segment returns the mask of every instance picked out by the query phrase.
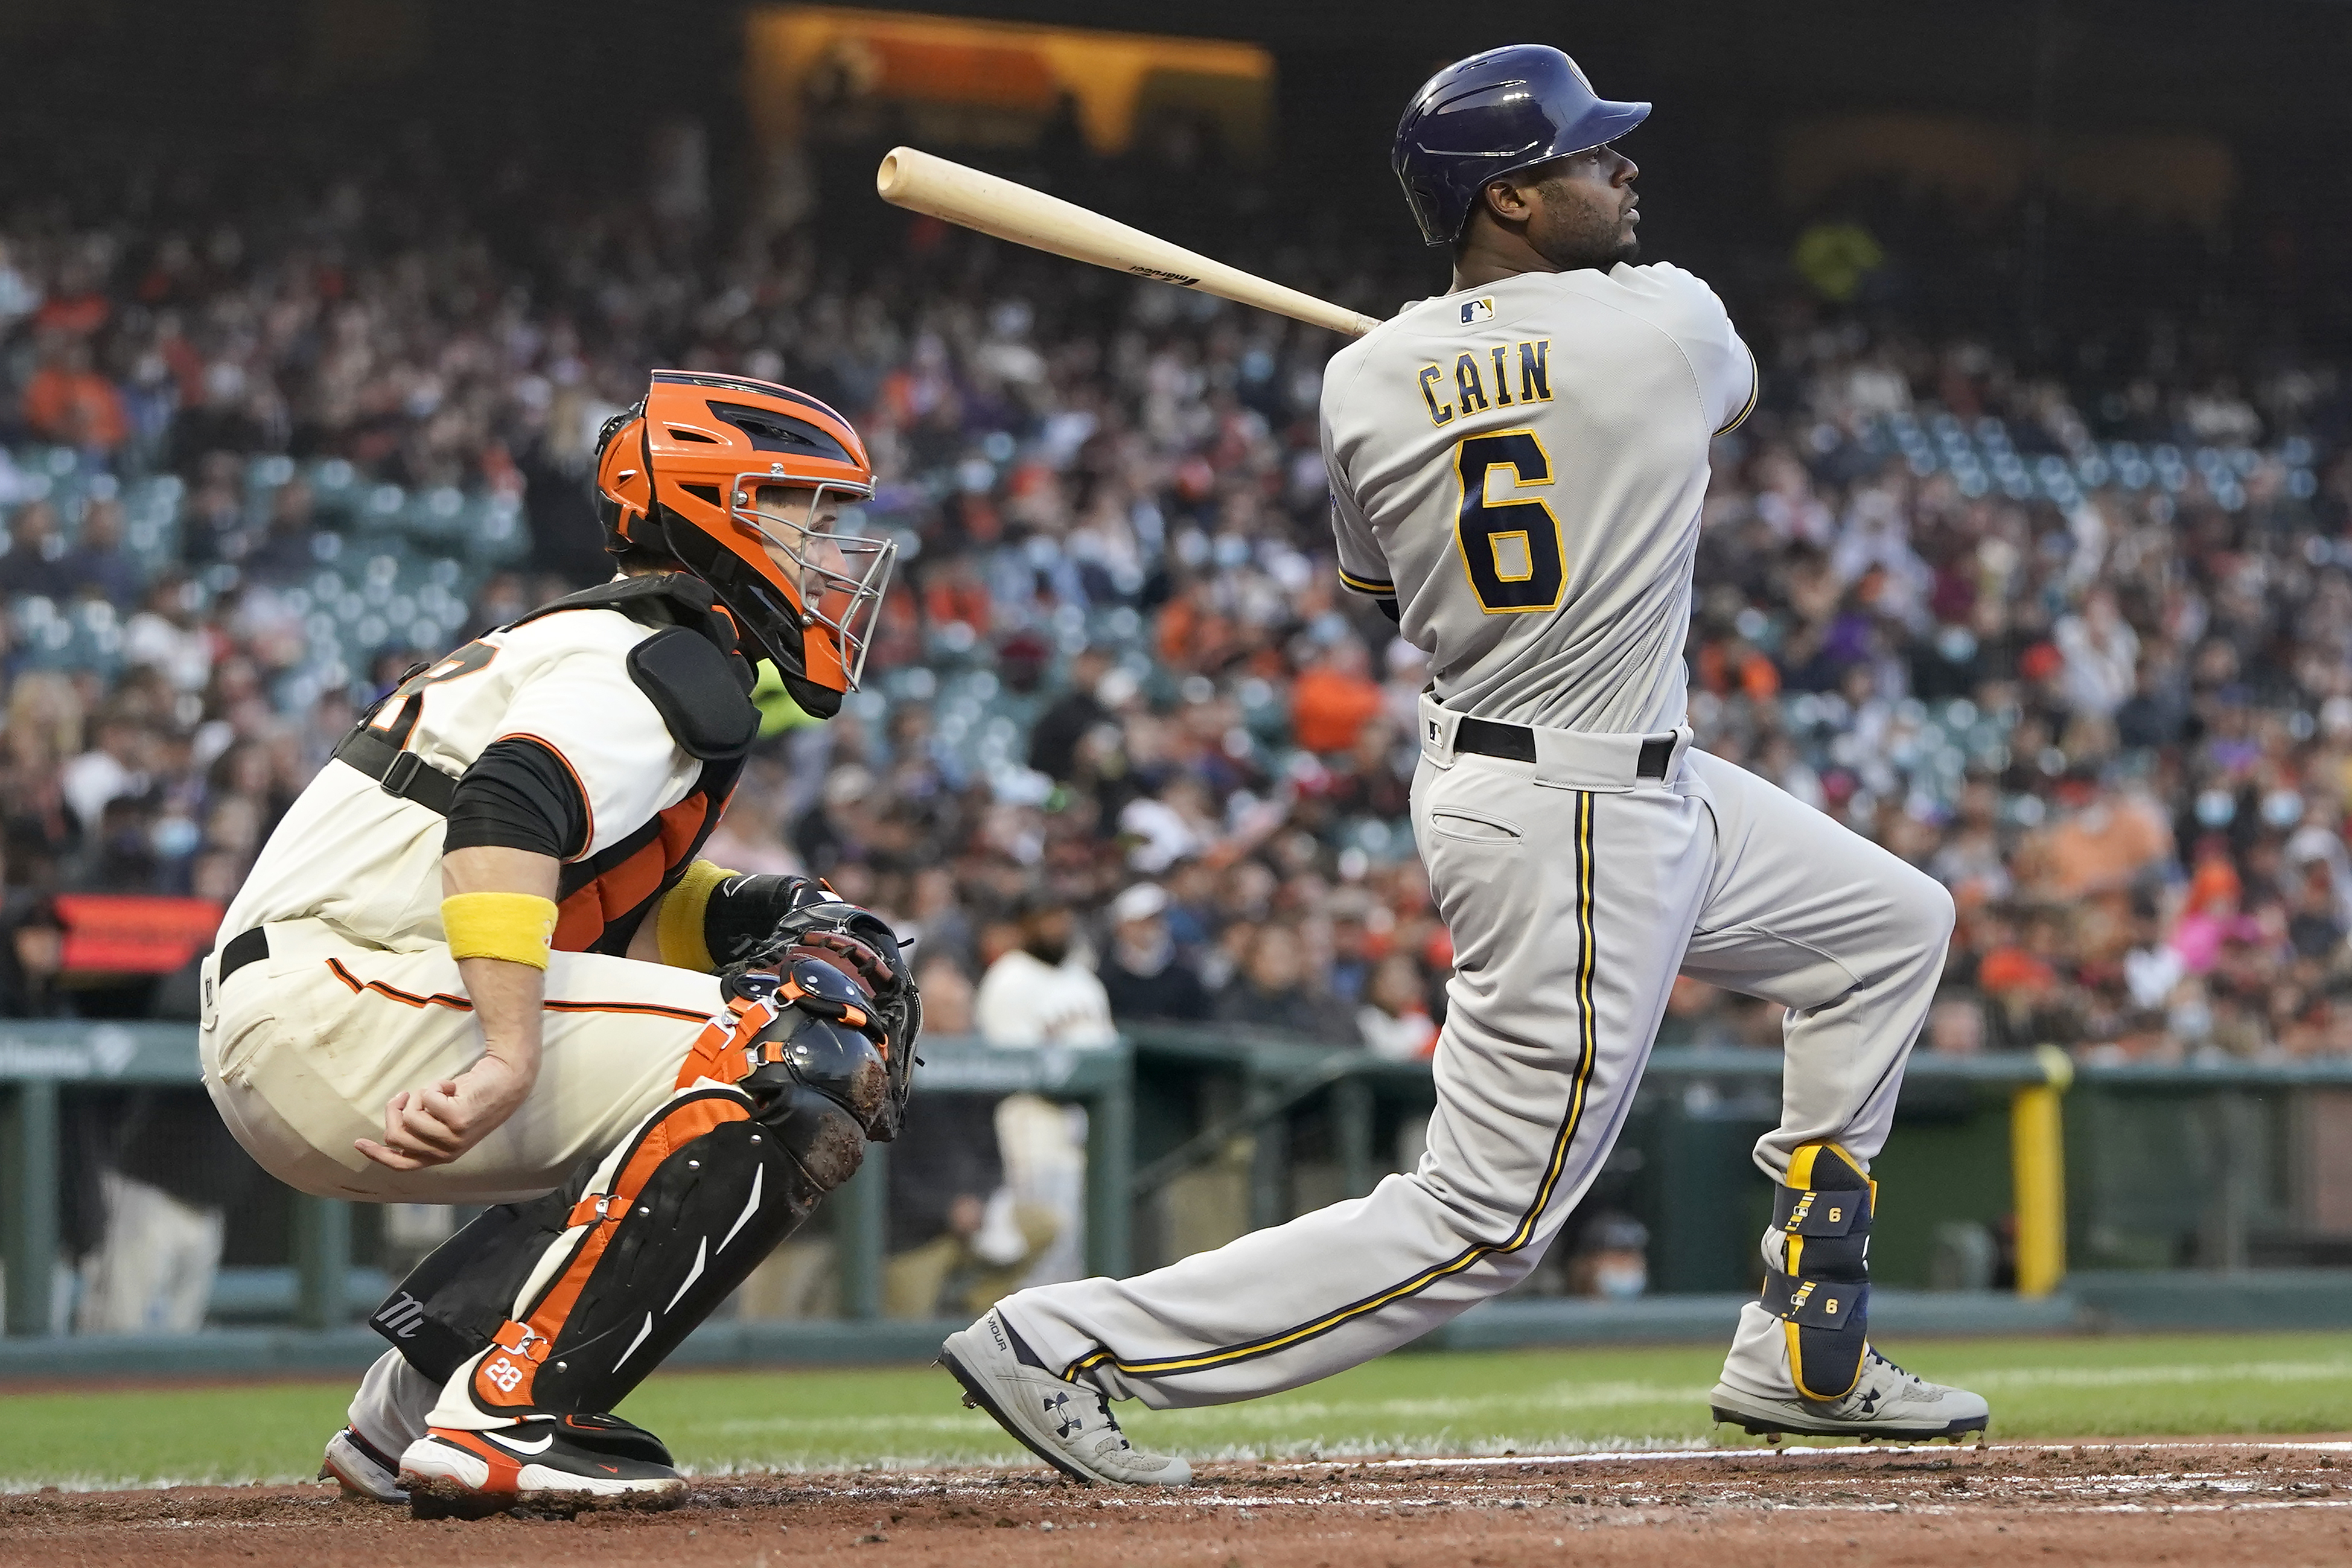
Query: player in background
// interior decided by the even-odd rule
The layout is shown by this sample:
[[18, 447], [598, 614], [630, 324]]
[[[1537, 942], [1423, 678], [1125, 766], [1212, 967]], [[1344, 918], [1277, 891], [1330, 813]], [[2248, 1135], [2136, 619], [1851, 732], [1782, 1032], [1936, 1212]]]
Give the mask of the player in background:
[[1712, 291], [1673, 265], [1637, 266], [1635, 165], [1613, 146], [1650, 108], [1601, 100], [1564, 53], [1520, 45], [1459, 61], [1421, 89], [1399, 128], [1393, 161], [1426, 239], [1453, 247], [1454, 284], [1340, 350], [1325, 372], [1321, 416], [1341, 575], [1431, 656], [1412, 805], [1417, 842], [1457, 956], [1434, 1065], [1438, 1103], [1421, 1164], [1352, 1199], [1129, 1280], [1094, 1279], [1020, 1291], [943, 1346], [942, 1360], [976, 1403], [1047, 1461], [1081, 1479], [1181, 1483], [1185, 1463], [1133, 1450], [1108, 1413], [1108, 1398], [1171, 1408], [1234, 1401], [1307, 1384], [1402, 1344], [1524, 1278], [1588, 1187], [1622, 1125], [1677, 971], [1786, 1006], [1783, 1119], [1754, 1152], [1777, 1188], [1760, 1300], [1746, 1306], [1712, 1403], [1716, 1416], [1759, 1431], [1916, 1440], [1983, 1429], [1984, 1400], [1916, 1378], [1877, 1354], [1866, 1337], [1870, 1164], [1887, 1134], [1903, 1066], [1937, 986], [1953, 918], [1950, 899], [1933, 879], [1754, 775], [1690, 747], [1683, 656], [1710, 445], [1754, 405], [1758, 371]]
[[493, 1205], [415, 1269], [372, 1321], [394, 1346], [368, 1372], [324, 1460], [348, 1495], [463, 1512], [595, 1497], [657, 1505], [685, 1488], [658, 1439], [608, 1412], [860, 1163], [866, 1141], [895, 1136], [908, 1091], [920, 1005], [887, 925], [800, 877], [737, 875], [695, 857], [722, 814], [758, 727], [751, 659], [767, 658], [803, 709], [829, 717], [856, 680], [896, 546], [836, 532], [838, 505], [872, 495], [871, 468], [856, 432], [822, 403], [767, 383], [656, 371], [645, 400], [607, 424], [598, 442], [597, 502], [617, 574], [418, 668], [355, 727], [278, 826], [230, 909], [202, 980], [205, 1080], [226, 1123], [263, 1167], [302, 1192], [357, 1200]]

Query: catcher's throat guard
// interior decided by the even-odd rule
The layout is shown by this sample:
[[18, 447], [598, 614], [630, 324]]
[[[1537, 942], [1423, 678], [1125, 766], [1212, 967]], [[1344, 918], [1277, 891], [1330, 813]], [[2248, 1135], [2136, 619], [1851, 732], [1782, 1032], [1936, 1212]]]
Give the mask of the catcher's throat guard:
[[1827, 1142], [1801, 1145], [1790, 1160], [1788, 1183], [1776, 1186], [1774, 1215], [1767, 1245], [1779, 1255], [1762, 1287], [1761, 1305], [1783, 1322], [1794, 1386], [1805, 1399], [1832, 1403], [1850, 1393], [1859, 1379], [1867, 1345], [1868, 1244], [1876, 1185], [1842, 1147]]

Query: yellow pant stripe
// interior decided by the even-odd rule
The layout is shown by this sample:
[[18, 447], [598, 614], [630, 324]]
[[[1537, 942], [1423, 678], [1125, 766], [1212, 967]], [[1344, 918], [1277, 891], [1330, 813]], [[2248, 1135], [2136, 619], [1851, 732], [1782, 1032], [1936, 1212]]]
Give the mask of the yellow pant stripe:
[[1128, 1362], [1102, 1346], [1069, 1364], [1062, 1373], [1066, 1381], [1107, 1363], [1128, 1375], [1152, 1376], [1202, 1370], [1268, 1354], [1323, 1334], [1358, 1318], [1410, 1297], [1492, 1255], [1514, 1251], [1527, 1245], [1554, 1194], [1585, 1107], [1588, 1087], [1597, 1057], [1597, 1024], [1591, 997], [1596, 962], [1593, 853], [1594, 795], [1582, 791], [1576, 795], [1577, 923], [1580, 944], [1576, 987], [1580, 1022], [1579, 1053], [1569, 1104], [1535, 1197], [1508, 1237], [1501, 1242], [1475, 1244], [1451, 1259], [1405, 1281], [1309, 1321], [1255, 1341], [1195, 1355], [1153, 1361]]

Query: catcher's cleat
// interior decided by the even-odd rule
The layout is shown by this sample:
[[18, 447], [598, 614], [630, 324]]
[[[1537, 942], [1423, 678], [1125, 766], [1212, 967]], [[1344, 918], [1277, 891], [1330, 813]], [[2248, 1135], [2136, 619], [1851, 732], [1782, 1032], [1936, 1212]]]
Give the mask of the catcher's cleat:
[[945, 1340], [939, 1361], [965, 1389], [964, 1405], [981, 1408], [1032, 1452], [1061, 1472], [1079, 1481], [1141, 1485], [1183, 1486], [1192, 1482], [1191, 1467], [1183, 1458], [1143, 1453], [1130, 1445], [1098, 1391], [1055, 1376], [1042, 1364], [993, 1310], [972, 1325]]
[[683, 1501], [688, 1484], [672, 1466], [666, 1447], [650, 1433], [609, 1415], [570, 1415], [530, 1418], [509, 1426], [483, 1430], [432, 1427], [402, 1456], [398, 1479], [417, 1518], [476, 1518], [515, 1508], [557, 1510], [601, 1508], [665, 1509]]
[[1984, 1433], [1989, 1425], [1989, 1406], [1982, 1397], [1961, 1389], [1927, 1382], [1884, 1357], [1874, 1347], [1866, 1350], [1860, 1374], [1849, 1393], [1834, 1401], [1754, 1394], [1720, 1382], [1710, 1393], [1713, 1418], [1776, 1441], [1783, 1435], [1824, 1437], [1851, 1437], [1872, 1442], [1918, 1442]]
[[337, 1481], [344, 1500], [397, 1505], [410, 1500], [399, 1480], [400, 1461], [373, 1446], [347, 1426], [326, 1444], [319, 1479]]

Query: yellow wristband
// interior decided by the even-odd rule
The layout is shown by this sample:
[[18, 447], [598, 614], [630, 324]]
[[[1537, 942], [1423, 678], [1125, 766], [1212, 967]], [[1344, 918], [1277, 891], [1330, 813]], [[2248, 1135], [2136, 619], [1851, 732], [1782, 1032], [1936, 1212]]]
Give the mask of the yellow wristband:
[[664, 896], [656, 914], [656, 934], [659, 955], [665, 964], [709, 973], [716, 971], [717, 964], [706, 943], [705, 915], [711, 894], [723, 880], [740, 874], [699, 858], [691, 863], [678, 882]]
[[551, 899], [522, 893], [487, 891], [454, 895], [442, 900], [441, 913], [447, 943], [453, 959], [494, 958], [546, 970], [558, 909]]

